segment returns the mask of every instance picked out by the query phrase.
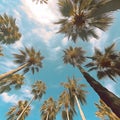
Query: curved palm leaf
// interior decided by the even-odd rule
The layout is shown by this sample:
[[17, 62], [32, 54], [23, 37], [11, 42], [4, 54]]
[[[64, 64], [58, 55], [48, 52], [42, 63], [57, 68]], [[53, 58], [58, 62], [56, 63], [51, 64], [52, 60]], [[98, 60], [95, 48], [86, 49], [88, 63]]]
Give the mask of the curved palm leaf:
[[15, 22], [16, 21], [13, 17], [9, 16], [5, 13], [2, 17], [2, 15], [0, 15], [0, 42], [4, 44], [11, 44], [15, 42], [21, 38], [21, 33], [19, 33], [19, 29]]
[[1, 45], [0, 48], [0, 56], [3, 56], [2, 49]]

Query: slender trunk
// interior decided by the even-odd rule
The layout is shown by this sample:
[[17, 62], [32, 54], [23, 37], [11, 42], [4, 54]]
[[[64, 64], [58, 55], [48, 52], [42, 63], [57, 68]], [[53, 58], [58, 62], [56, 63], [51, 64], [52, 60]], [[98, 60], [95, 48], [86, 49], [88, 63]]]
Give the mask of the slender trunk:
[[80, 104], [76, 95], [74, 95], [75, 97], [75, 99], [77, 103], [79, 110], [82, 120], [86, 120], [85, 116], [80, 105]]
[[47, 115], [46, 120], [48, 120], [49, 114], [48, 112]]
[[33, 102], [34, 98], [34, 95], [33, 97], [23, 110], [16, 120], [20, 120], [21, 117], [30, 104]]
[[10, 75], [11, 75], [19, 71], [24, 68], [29, 64], [27, 63], [25, 64], [24, 64], [21, 66], [20, 66], [17, 68], [8, 72], [1, 75], [0, 76], [0, 80], [1, 80], [9, 76]]
[[78, 67], [80, 71], [83, 75], [92, 88], [94, 89], [99, 96], [104, 102], [104, 103], [110, 107], [111, 109], [116, 115], [117, 116], [120, 118], [120, 98], [118, 97], [114, 94], [104, 87], [97, 81], [91, 76], [90, 75], [90, 74], [85, 71], [80, 65], [77, 65], [77, 67]]
[[69, 115], [68, 108], [66, 108], [67, 120], [71, 120], [69, 118]]

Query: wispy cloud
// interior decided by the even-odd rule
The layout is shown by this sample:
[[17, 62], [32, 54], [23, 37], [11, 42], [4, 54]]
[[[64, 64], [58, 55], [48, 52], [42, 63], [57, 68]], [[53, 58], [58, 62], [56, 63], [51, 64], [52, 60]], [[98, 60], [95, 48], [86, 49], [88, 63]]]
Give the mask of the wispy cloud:
[[95, 47], [101, 49], [105, 48], [102, 46], [105, 46], [106, 40], [107, 42], [108, 35], [109, 34], [105, 33], [102, 31], [98, 29], [96, 29], [96, 32], [99, 37], [99, 39], [92, 38], [91, 37], [90, 42], [92, 46], [92, 48], [93, 52]]
[[10, 95], [7, 93], [3, 93], [1, 94], [1, 98], [5, 103], [9, 103], [16, 104], [19, 99], [17, 95], [13, 94], [14, 95]]

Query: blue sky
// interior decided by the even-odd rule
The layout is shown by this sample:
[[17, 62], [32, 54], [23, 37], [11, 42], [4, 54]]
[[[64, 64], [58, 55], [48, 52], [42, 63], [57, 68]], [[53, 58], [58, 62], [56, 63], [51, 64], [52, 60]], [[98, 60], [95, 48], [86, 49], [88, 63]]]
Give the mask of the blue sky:
[[[120, 11], [114, 13], [114, 20], [113, 24], [109, 28], [109, 30], [104, 33], [99, 30], [96, 30], [100, 37], [100, 39], [96, 40], [92, 38], [89, 43], [80, 41], [78, 41], [76, 45], [72, 42], [67, 40], [64, 36], [59, 34], [55, 34], [59, 27], [53, 24], [60, 16], [57, 6], [56, 7], [57, 0], [49, 0], [48, 5], [43, 4], [43, 5], [33, 3], [32, 0], [0, 0], [0, 14], [2, 15], [5, 13], [14, 17], [19, 28], [22, 35], [21, 39], [12, 45], [7, 46], [3, 44], [5, 57], [0, 57], [0, 74], [4, 73], [8, 71], [17, 67], [17, 65], [13, 63], [13, 59], [12, 53], [18, 53], [18, 50], [24, 48], [24, 46], [30, 47], [31, 46], [35, 47], [36, 50], [40, 50], [42, 54], [45, 58], [43, 61], [43, 67], [38, 74], [37, 72], [34, 76], [30, 73], [25, 74], [25, 85], [21, 89], [16, 91], [12, 90], [12, 91], [8, 93], [4, 93], [0, 95], [0, 120], [6, 120], [6, 114], [10, 106], [15, 105], [17, 101], [22, 99], [25, 100], [29, 100], [32, 96], [30, 93], [30, 85], [34, 83], [36, 79], [37, 80], [41, 80], [45, 82], [47, 86], [47, 90], [46, 93], [40, 101], [34, 101], [32, 105], [32, 110], [30, 115], [25, 120], [40, 120], [40, 107], [44, 100], [45, 100], [52, 96], [57, 100], [59, 95], [64, 89], [60, 86], [60, 82], [67, 81], [67, 77], [72, 77], [73, 75], [81, 79], [81, 83], [85, 83], [87, 86], [86, 90], [88, 91], [87, 98], [87, 104], [81, 107], [85, 114], [87, 120], [99, 120], [95, 115], [96, 108], [94, 105], [95, 102], [98, 102], [99, 98], [97, 95], [85, 80], [77, 68], [74, 68], [70, 65], [65, 65], [62, 60], [63, 50], [71, 45], [74, 46], [82, 46], [86, 51], [90, 51], [86, 54], [92, 55], [94, 51], [94, 47], [98, 47], [99, 49], [103, 50], [105, 46], [110, 45], [115, 40], [117, 44], [116, 46], [119, 50], [120, 42], [120, 27], [118, 27], [120, 24]], [[120, 85], [119, 78], [117, 78], [117, 83], [112, 82], [108, 77], [102, 81], [103, 85], [111, 91], [120, 97]], [[78, 113], [73, 120], [80, 120], [79, 110]], [[61, 120], [60, 114], [58, 114], [56, 119]], [[95, 73], [91, 71], [91, 75], [95, 77]]]

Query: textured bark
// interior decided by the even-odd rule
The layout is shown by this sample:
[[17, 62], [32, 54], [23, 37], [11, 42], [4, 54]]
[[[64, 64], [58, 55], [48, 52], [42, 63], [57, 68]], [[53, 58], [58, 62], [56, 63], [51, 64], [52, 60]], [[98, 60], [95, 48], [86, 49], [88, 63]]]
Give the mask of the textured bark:
[[0, 75], [0, 80], [1, 80], [17, 72], [24, 68], [29, 64], [27, 63], [25, 64], [24, 64], [21, 66], [17, 68], [6, 73]]
[[76, 95], [74, 95], [79, 109], [82, 120], [86, 120], [85, 116], [80, 105], [80, 104]]
[[81, 66], [77, 65], [77, 67], [78, 67], [80, 71], [83, 75], [92, 88], [94, 89], [99, 96], [104, 102], [104, 103], [110, 107], [111, 109], [116, 115], [117, 116], [120, 118], [120, 98], [118, 97], [114, 94], [104, 87], [97, 81], [91, 76], [90, 77], [89, 73], [86, 72]]

